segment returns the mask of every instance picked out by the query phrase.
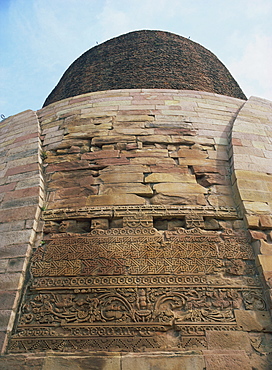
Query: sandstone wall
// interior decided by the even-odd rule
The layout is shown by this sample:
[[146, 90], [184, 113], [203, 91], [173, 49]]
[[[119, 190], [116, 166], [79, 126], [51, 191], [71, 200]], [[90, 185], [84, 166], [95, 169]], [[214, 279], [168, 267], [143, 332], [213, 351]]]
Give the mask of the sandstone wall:
[[257, 259], [257, 264], [262, 275], [266, 283], [266, 296], [271, 305], [272, 295], [272, 233], [272, 134], [272, 103], [268, 100], [252, 97], [244, 105], [235, 119], [231, 135], [232, 139], [232, 181], [236, 200], [244, 217], [245, 221], [250, 233]]
[[0, 339], [0, 347], [5, 349], [7, 342], [7, 338], [12, 330], [21, 295], [30, 253], [34, 243], [39, 227], [40, 210], [43, 204], [43, 184], [40, 153], [40, 130], [38, 120], [35, 112], [29, 110], [6, 119], [0, 123], [0, 246], [0, 320], [1, 324]]
[[67, 99], [43, 109], [39, 113], [44, 135], [43, 147], [48, 157], [44, 161], [48, 184], [48, 209], [79, 206], [170, 204], [190, 204], [215, 207], [234, 206], [231, 193], [228, 157], [228, 138], [234, 118], [245, 101], [207, 93], [166, 90], [119, 90], [94, 93], [71, 99]]
[[[11, 168], [18, 168], [29, 188], [34, 187], [33, 212], [19, 224], [13, 224], [10, 237], [15, 238], [28, 227], [39, 232], [36, 222], [24, 221], [40, 217], [36, 210], [43, 209], [43, 241], [33, 254], [30, 271], [32, 275], [22, 308], [22, 314], [10, 342], [9, 354], [2, 358], [3, 369], [21, 365], [41, 369], [72, 367], [87, 368], [92, 365], [98, 369], [147, 368], [226, 369], [270, 369], [271, 323], [268, 312], [271, 307], [271, 204], [270, 200], [271, 172], [271, 103], [254, 97], [246, 101], [204, 92], [148, 89], [95, 92], [57, 102], [37, 112], [41, 132], [42, 150], [40, 154], [46, 185], [46, 196], [39, 201], [39, 189], [42, 185], [37, 157], [35, 179], [23, 174], [26, 168], [6, 151], [3, 162], [4, 178], [2, 188], [5, 193], [1, 206], [6, 208], [8, 197], [21, 197], [14, 204], [16, 217], [29, 198], [18, 192], [21, 185], [7, 185], [15, 181]], [[15, 122], [34, 122], [30, 129], [36, 139], [33, 149], [39, 152], [38, 123], [33, 112], [26, 112], [0, 123], [10, 135]], [[147, 251], [142, 265], [121, 266], [113, 251], [123, 254], [123, 261], [129, 248], [136, 253], [137, 237], [144, 241], [138, 252]], [[97, 309], [103, 288], [109, 301], [103, 321], [99, 322]], [[133, 302], [138, 322], [134, 325], [121, 311], [128, 312], [129, 302]], [[263, 282], [265, 296], [261, 296], [261, 287], [251, 251], [252, 246]], [[170, 268], [168, 250], [179, 258], [178, 267], [173, 257]], [[126, 260], [131, 264], [140, 260], [136, 254]], [[39, 240], [39, 235], [32, 234], [32, 239], [25, 244], [31, 248], [35, 236]], [[160, 300], [150, 317], [155, 296]], [[13, 290], [20, 292], [22, 284], [16, 281]], [[100, 254], [90, 261], [94, 246]], [[9, 218], [0, 225], [7, 228], [13, 220]], [[11, 303], [7, 317], [17, 307]], [[74, 337], [64, 334], [63, 330], [73, 332]], [[9, 277], [9, 270], [4, 270], [3, 278]], [[29, 258], [28, 248], [21, 257]], [[122, 299], [123, 309], [115, 306]], [[164, 313], [157, 321], [151, 317]], [[16, 145], [4, 139], [6, 146]], [[164, 257], [155, 254], [163, 249]], [[67, 353], [51, 354], [48, 350]], [[133, 242], [125, 242], [128, 234]], [[4, 250], [9, 245], [4, 238]], [[96, 288], [98, 295], [90, 297]], [[101, 356], [108, 348], [111, 352]], [[13, 327], [11, 320], [7, 331]], [[248, 228], [250, 239], [245, 235]], [[9, 256], [3, 258], [5, 265]], [[103, 337], [106, 328], [109, 334]]]

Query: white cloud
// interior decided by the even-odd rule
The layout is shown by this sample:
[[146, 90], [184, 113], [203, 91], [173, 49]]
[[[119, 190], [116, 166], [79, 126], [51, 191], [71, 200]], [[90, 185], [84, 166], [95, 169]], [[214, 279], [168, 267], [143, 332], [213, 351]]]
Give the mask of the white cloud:
[[272, 36], [261, 33], [256, 33], [253, 37], [249, 38], [245, 44], [241, 44], [242, 54], [238, 57], [233, 59], [229, 66], [230, 69], [237, 79], [245, 91], [246, 95], [255, 95], [262, 97], [264, 96], [272, 101], [272, 75], [271, 71], [272, 61]]

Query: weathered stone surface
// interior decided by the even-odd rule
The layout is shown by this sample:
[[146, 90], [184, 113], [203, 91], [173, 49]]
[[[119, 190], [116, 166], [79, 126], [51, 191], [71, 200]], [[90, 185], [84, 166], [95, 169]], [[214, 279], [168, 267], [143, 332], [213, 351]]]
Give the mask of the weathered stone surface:
[[259, 216], [257, 215], [245, 215], [244, 218], [246, 222], [246, 226], [249, 228], [258, 228], [259, 226]]
[[229, 349], [238, 350], [244, 350], [251, 353], [252, 349], [250, 342], [250, 340], [247, 333], [239, 331], [228, 331], [224, 332], [208, 331], [206, 335], [207, 337], [208, 349], [213, 350], [231, 350]]
[[162, 356], [155, 354], [149, 355], [151, 354], [139, 355], [135, 354], [131, 355], [124, 355], [122, 358], [122, 366], [124, 369], [131, 370], [135, 369], [148, 370], [154, 369], [161, 370], [169, 369], [170, 370], [186, 369], [191, 370], [204, 370], [205, 366], [203, 356], [197, 353], [185, 354], [177, 354]]
[[[0, 331], [8, 330], [7, 329], [8, 327], [9, 331], [11, 329], [9, 325], [11, 314], [12, 316], [12, 311], [10, 310], [0, 310]], [[14, 316], [14, 313], [13, 314]]]
[[22, 277], [21, 273], [16, 272], [14, 273], [6, 273], [1, 275], [1, 290], [4, 291], [13, 291], [18, 289], [22, 287], [22, 282], [23, 284]]
[[162, 157], [164, 158], [156, 157], [137, 157], [135, 158], [131, 158], [130, 161], [131, 164], [136, 165], [142, 164], [143, 165], [174, 165], [176, 164], [174, 160], [175, 159], [170, 158]]
[[106, 184], [102, 184], [99, 189], [99, 191], [100, 195], [107, 194], [118, 193], [122, 194], [123, 193], [130, 194], [134, 194], [149, 197], [153, 195], [153, 191], [149, 185], [146, 185], [138, 183], [134, 184], [134, 183], [124, 183], [116, 184], [118, 183], [113, 184], [107, 183]]
[[272, 255], [258, 255], [258, 262], [264, 271], [272, 271]]
[[250, 365], [250, 361], [248, 356], [246, 355], [245, 351], [231, 350], [226, 351], [216, 350], [205, 351], [207, 350], [203, 351], [206, 365], [206, 370], [230, 370], [228, 369], [237, 370], [252, 370], [252, 366]]
[[2, 233], [0, 243], [0, 248], [3, 247], [13, 244], [17, 244], [26, 243], [30, 240], [30, 237], [32, 233], [32, 230], [20, 230], [15, 233], [12, 231]]
[[134, 142], [136, 141], [136, 137], [135, 136], [125, 135], [113, 135], [111, 136], [104, 136], [99, 137], [99, 136], [93, 138], [91, 142], [92, 145], [97, 146], [101, 146], [106, 144], [110, 144], [124, 142]]
[[16, 294], [16, 291], [0, 291], [0, 310], [7, 310], [13, 307]]
[[218, 221], [212, 218], [211, 219], [209, 218], [207, 219], [206, 217], [205, 222], [205, 229], [210, 230], [216, 230], [220, 228], [220, 225]]
[[272, 227], [272, 219], [270, 215], [260, 215], [259, 220], [260, 224], [260, 228], [263, 229], [271, 229]]
[[102, 151], [90, 152], [86, 153], [81, 156], [82, 159], [87, 159], [91, 160], [105, 158], [119, 157], [120, 155], [120, 151], [118, 150], [100, 150]]
[[116, 172], [109, 173], [111, 172], [102, 173], [99, 177], [99, 181], [100, 180], [104, 183], [142, 183], [143, 181], [143, 173], [124, 173], [126, 172], [118, 173], [116, 170]]
[[249, 231], [252, 241], [259, 240], [267, 240], [267, 236], [264, 232], [252, 230], [249, 230]]
[[272, 255], [272, 244], [270, 244], [264, 241], [265, 240], [260, 240], [255, 242], [254, 241], [253, 245], [256, 255], [260, 254], [265, 255]]
[[145, 199], [133, 194], [123, 194], [113, 193], [115, 194], [107, 195], [97, 195], [89, 196], [87, 199], [86, 206], [97, 206], [102, 205], [100, 206], [117, 205], [142, 205], [146, 204], [146, 203]]
[[269, 314], [267, 311], [235, 310], [235, 315], [237, 322], [237, 324], [242, 330], [250, 332], [257, 332], [266, 331], [270, 332], [272, 330], [271, 319]]
[[154, 185], [154, 189], [157, 193], [161, 193], [165, 195], [179, 196], [185, 193], [198, 194], [203, 194], [207, 193], [207, 190], [196, 183], [195, 184], [191, 183], [160, 183]]
[[185, 174], [169, 173], [153, 173], [145, 177], [144, 182], [147, 183], [191, 183], [196, 184], [196, 180], [194, 175]]
[[157, 194], [153, 196], [150, 200], [150, 203], [156, 205], [164, 204], [165, 205], [169, 204], [186, 205], [192, 204], [196, 205], [207, 205], [207, 203], [204, 195], [202, 194], [195, 195], [186, 193], [185, 195], [180, 193], [179, 195], [173, 195], [169, 194], [167, 195], [161, 194]]
[[116, 356], [110, 355], [112, 356], [101, 356], [97, 355], [89, 356], [84, 355], [82, 356], [47, 356], [44, 361], [44, 365], [43, 365], [41, 370], [53, 370], [51, 369], [58, 370], [71, 369], [84, 370], [88, 369], [97, 370], [121, 370], [121, 356], [116, 355]]

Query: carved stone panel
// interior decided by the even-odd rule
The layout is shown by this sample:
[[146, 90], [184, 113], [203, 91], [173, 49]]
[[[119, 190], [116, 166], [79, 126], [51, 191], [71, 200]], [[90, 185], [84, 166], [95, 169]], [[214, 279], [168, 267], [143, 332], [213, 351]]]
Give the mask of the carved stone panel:
[[[58, 214], [47, 221], [45, 242], [33, 253], [30, 269], [31, 276], [22, 306], [17, 328], [10, 342], [9, 348], [10, 352], [40, 351], [47, 350], [71, 351], [78, 350], [125, 351], [206, 348], [206, 332], [210, 330], [239, 330], [236, 321], [235, 310], [266, 310], [261, 288], [256, 275], [251, 247], [244, 231], [237, 232], [231, 229], [205, 230], [204, 214], [191, 216], [181, 210], [175, 215], [156, 214], [172, 225], [170, 230], [155, 228], [152, 216], [148, 210], [133, 210], [128, 208], [117, 211], [113, 210], [107, 217], [100, 211], [100, 217], [74, 218], [73, 227], [76, 232], [62, 229], [66, 219], [60, 219]], [[175, 217], [185, 220], [184, 227], [172, 227]], [[215, 212], [214, 216], [219, 218], [223, 215]]]

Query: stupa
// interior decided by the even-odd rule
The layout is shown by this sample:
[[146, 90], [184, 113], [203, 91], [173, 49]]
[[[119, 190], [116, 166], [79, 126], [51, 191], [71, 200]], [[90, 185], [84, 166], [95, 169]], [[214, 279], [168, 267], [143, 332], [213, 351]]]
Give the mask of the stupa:
[[247, 98], [227, 69], [211, 52], [193, 41], [168, 32], [144, 30], [122, 35], [92, 48], [76, 60], [66, 71], [39, 111], [22, 112], [1, 122], [0, 181], [0, 240], [2, 283], [0, 305], [1, 323], [0, 341], [2, 348], [0, 368], [66, 369], [186, 369], [203, 370], [230, 369], [267, 369], [271, 368], [272, 197], [272, 165], [271, 160], [272, 102], [256, 97]]

